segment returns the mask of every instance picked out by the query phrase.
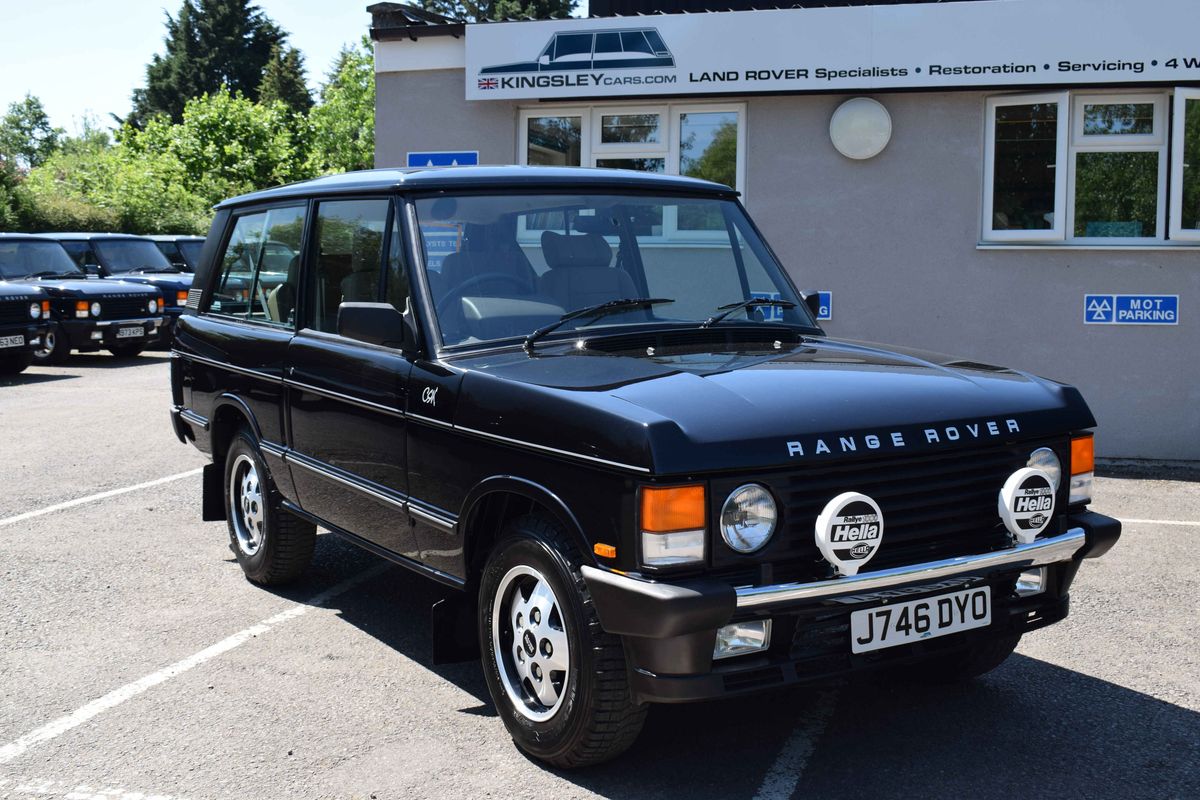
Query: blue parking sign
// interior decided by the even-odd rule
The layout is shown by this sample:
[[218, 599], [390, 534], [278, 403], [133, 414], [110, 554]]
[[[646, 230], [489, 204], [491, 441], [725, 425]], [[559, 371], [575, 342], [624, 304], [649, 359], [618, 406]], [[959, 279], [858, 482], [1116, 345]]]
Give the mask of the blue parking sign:
[[1179, 301], [1178, 295], [1137, 295], [1113, 294], [1111, 295], [1084, 295], [1084, 324], [1125, 325], [1178, 325]]
[[461, 166], [476, 166], [479, 162], [479, 156], [478, 151], [430, 151], [426, 152], [407, 152], [407, 167], [438, 167]]

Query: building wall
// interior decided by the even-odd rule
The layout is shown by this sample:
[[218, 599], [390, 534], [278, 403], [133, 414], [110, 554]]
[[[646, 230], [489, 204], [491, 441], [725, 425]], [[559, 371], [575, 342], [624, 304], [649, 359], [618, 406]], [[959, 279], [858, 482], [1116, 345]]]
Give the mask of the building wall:
[[[828, 136], [829, 116], [846, 97], [825, 95], [748, 98], [746, 204], [801, 290], [833, 290], [835, 318], [825, 326], [833, 336], [903, 344], [1016, 367], [1079, 386], [1099, 421], [1098, 454], [1107, 457], [1200, 460], [1200, 314], [1189, 302], [1200, 295], [1200, 250], [978, 249], [982, 196], [985, 92], [877, 94], [893, 117], [894, 137], [882, 155], [861, 163], [844, 158], [833, 149]], [[461, 69], [378, 74], [377, 165], [403, 166], [408, 150], [479, 150], [481, 163], [513, 163], [517, 157], [517, 103], [464, 101]], [[1082, 296], [1086, 293], [1177, 294], [1181, 296], [1179, 326], [1084, 326]]]

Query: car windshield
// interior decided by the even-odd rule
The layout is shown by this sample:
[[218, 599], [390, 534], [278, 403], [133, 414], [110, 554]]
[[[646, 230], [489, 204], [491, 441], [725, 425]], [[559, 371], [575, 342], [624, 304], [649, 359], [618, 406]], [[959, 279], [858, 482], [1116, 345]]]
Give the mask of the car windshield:
[[20, 241], [0, 241], [0, 278], [11, 280], [41, 273], [53, 275], [85, 275], [58, 242]]
[[153, 241], [133, 239], [114, 239], [112, 240], [95, 240], [94, 247], [97, 255], [104, 267], [114, 273], [122, 273], [136, 270], [159, 271], [177, 271], [160, 251]]
[[598, 317], [584, 315], [559, 326], [556, 335], [580, 329], [597, 332], [636, 326], [698, 327], [729, 305], [756, 299], [787, 301], [772, 307], [750, 305], [726, 316], [717, 325], [779, 324], [817, 329], [783, 272], [735, 202], [714, 197], [662, 197], [627, 194], [517, 194], [500, 196], [443, 196], [415, 201], [429, 282], [444, 345], [451, 347], [523, 337], [573, 311], [619, 299], [662, 298], [673, 302], [630, 307]]
[[179, 250], [190, 271], [194, 271], [196, 269], [204, 243], [201, 241], [183, 241], [178, 243]]

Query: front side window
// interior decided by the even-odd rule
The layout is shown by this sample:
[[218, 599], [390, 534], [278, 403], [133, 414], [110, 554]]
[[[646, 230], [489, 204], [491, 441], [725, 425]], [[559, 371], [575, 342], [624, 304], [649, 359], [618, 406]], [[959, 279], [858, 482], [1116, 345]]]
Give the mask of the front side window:
[[[1186, 194], [1175, 190], [1185, 184], [1182, 174], [1188, 167], [1186, 138], [1177, 124], [1174, 142], [1167, 134], [1169, 97], [1167, 93], [1103, 93], [1089, 91], [996, 97], [988, 101], [983, 237], [984, 241], [1135, 245], [1189, 239], [1182, 226], [1166, 225], [1178, 215], [1186, 216]], [[1180, 176], [1174, 182], [1167, 180], [1173, 165]]]
[[[450, 228], [458, 232], [459, 249], [440, 257], [440, 271], [428, 273], [443, 344], [453, 347], [522, 337], [568, 312], [619, 299], [655, 297], [672, 301], [649, 309], [632, 309], [596, 319], [584, 317], [564, 325], [562, 330], [611, 331], [641, 325], [696, 329], [723, 307], [757, 298], [781, 299], [797, 304], [786, 310], [752, 307], [732, 311], [723, 324], [759, 325], [772, 321], [809, 328], [814, 326], [798, 297], [736, 203], [713, 197], [674, 198], [613, 194], [550, 194], [542, 195], [438, 197], [415, 201], [425, 257], [445, 244], [441, 232]], [[721, 220], [719, 237], [665, 237], [661, 221], [685, 218]]]

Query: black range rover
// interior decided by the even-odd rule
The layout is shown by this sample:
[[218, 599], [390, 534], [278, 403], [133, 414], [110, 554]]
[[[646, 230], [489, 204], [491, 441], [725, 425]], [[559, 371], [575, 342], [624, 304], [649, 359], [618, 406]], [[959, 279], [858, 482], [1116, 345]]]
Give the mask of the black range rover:
[[[204, 476], [204, 518], [226, 520], [232, 549], [249, 580], [270, 585], [300, 576], [312, 555], [316, 525], [458, 591], [432, 608], [435, 661], [481, 655], [492, 698], [519, 748], [553, 765], [576, 766], [613, 757], [636, 738], [649, 703], [693, 701], [889, 668], [929, 681], [972, 678], [1002, 663], [1026, 632], [1065, 618], [1070, 585], [1084, 558], [1102, 556], [1120, 536], [1119, 522], [1089, 511], [1094, 418], [1075, 388], [1002, 367], [827, 337], [729, 188], [695, 180], [606, 170], [464, 168], [346, 174], [236, 198], [219, 205], [171, 360], [175, 433], [213, 456]], [[261, 277], [271, 241], [296, 250], [283, 281]]]
[[[27, 284], [11, 283], [0, 280], [0, 376], [13, 375], [24, 371], [32, 361], [35, 350], [40, 347], [48, 328], [46, 322], [50, 316], [50, 303], [45, 292], [39, 287]], [[5, 248], [4, 242], [0, 240], [0, 253]]]
[[161, 307], [162, 299], [157, 289], [150, 286], [119, 281], [90, 279], [75, 264], [59, 243], [36, 235], [16, 234], [0, 234], [0, 280], [37, 284], [50, 299], [50, 324], [34, 354], [34, 364], [62, 364], [73, 349], [85, 352], [107, 349], [115, 356], [125, 358], [134, 357], [158, 337], [163, 320]]
[[56, 233], [45, 235], [60, 242], [80, 268], [99, 277], [154, 286], [162, 295], [165, 323], [159, 331], [162, 342], [169, 342], [176, 321], [182, 311], [192, 284], [192, 275], [169, 261], [155, 241], [148, 237], [106, 233]]

